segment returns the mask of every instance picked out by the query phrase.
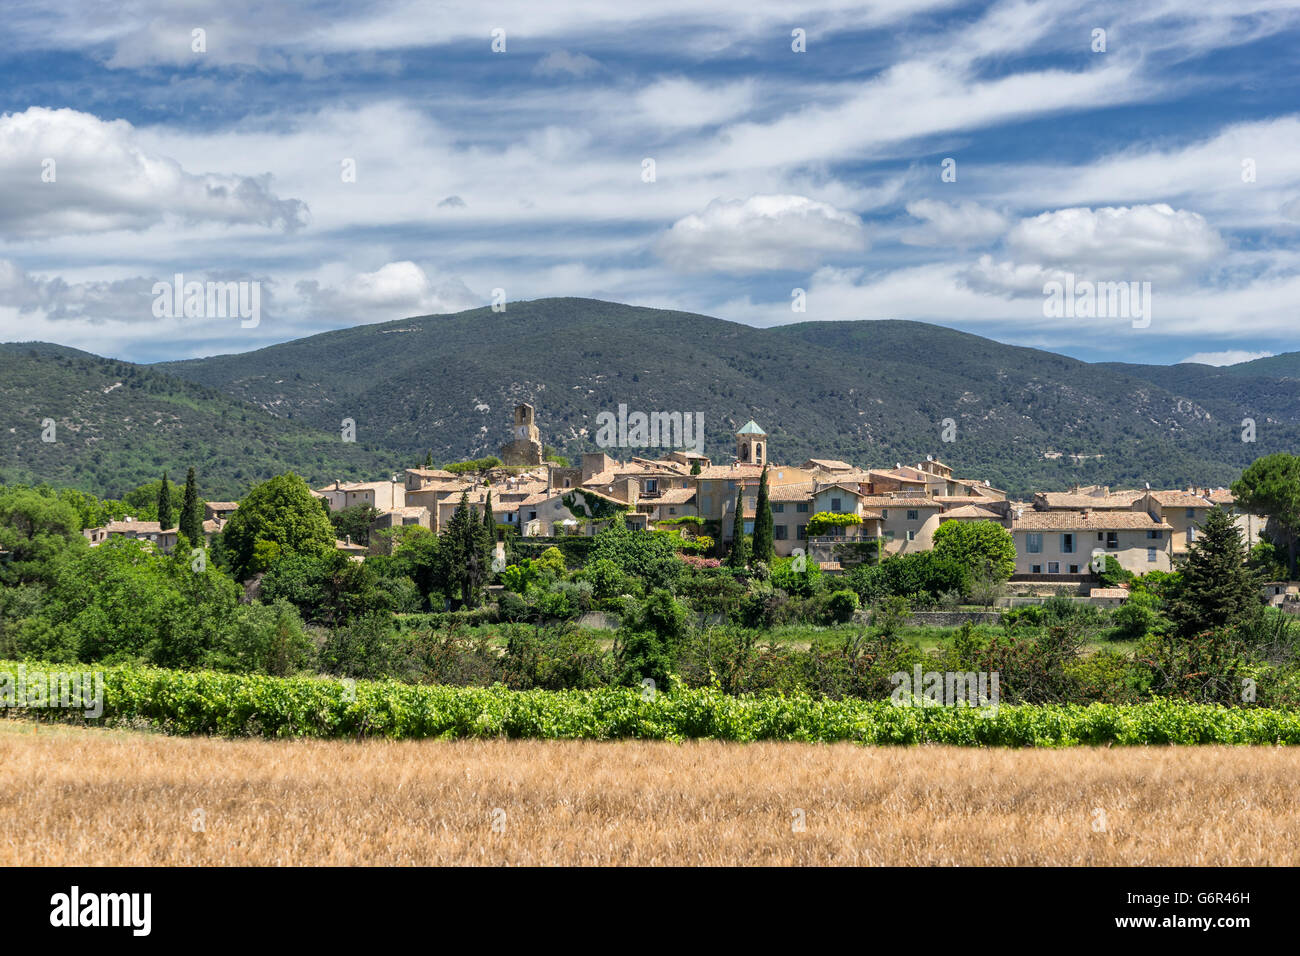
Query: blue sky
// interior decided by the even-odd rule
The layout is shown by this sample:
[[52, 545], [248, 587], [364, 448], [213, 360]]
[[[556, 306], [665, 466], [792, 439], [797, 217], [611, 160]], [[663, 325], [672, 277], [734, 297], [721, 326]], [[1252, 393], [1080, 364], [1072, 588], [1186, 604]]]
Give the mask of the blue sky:
[[[959, 3], [942, 0], [584, 3], [311, 3], [280, 11], [246, 0], [163, 3], [8, 3], [8, 38], [0, 59], [0, 340], [42, 339], [141, 362], [245, 350], [323, 330], [488, 305], [496, 288], [512, 300], [571, 294], [701, 312], [762, 327], [803, 320], [913, 318], [1092, 360], [1225, 362], [1300, 348], [1296, 305], [1300, 298], [1300, 2]], [[187, 280], [260, 282], [261, 320], [155, 316], [153, 287], [180, 272]], [[1048, 318], [1044, 287], [1069, 275], [1077, 282], [1150, 283], [1150, 317]], [[804, 289], [805, 312], [791, 310], [793, 289]], [[944, 159], [955, 160], [955, 181], [940, 178]], [[792, 50], [794, 29], [806, 34], [805, 51]], [[493, 52], [493, 31], [504, 31], [505, 52]]]

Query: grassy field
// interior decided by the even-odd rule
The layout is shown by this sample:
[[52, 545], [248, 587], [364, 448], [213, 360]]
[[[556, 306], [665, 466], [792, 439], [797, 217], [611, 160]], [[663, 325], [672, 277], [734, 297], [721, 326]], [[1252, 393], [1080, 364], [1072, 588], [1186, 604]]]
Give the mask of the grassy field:
[[1220, 865], [1295, 865], [1300, 862], [1300, 749], [1268, 747], [981, 749], [940, 747], [870, 748], [848, 745], [531, 741], [320, 742], [191, 738], [0, 720], [0, 760], [8, 783], [0, 794], [0, 846], [9, 865], [581, 864]]

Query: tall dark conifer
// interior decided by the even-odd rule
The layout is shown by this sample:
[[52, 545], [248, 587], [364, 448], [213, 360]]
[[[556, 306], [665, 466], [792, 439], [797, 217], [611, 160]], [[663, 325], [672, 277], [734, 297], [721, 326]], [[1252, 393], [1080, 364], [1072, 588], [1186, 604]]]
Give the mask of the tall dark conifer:
[[765, 463], [761, 474], [757, 497], [752, 544], [753, 560], [766, 562], [770, 564], [774, 556], [774, 525], [769, 498], [768, 479], [768, 471]]
[[732, 541], [731, 546], [727, 559], [727, 566], [737, 569], [742, 569], [746, 567], [748, 562], [747, 545], [744, 532], [744, 486], [742, 481], [739, 485], [733, 518]]
[[164, 472], [157, 500], [157, 507], [158, 519], [161, 530], [169, 530], [173, 525], [174, 516], [171, 498], [171, 489], [167, 474]]
[[203, 510], [198, 496], [195, 469], [191, 466], [188, 470], [178, 529], [190, 542], [193, 547], [200, 547], [204, 544], [203, 527]]

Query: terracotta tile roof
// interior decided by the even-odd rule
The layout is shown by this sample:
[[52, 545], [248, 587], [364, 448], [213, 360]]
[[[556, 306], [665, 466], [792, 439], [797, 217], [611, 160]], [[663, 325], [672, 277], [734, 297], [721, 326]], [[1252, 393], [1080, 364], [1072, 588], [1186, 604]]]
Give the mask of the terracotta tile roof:
[[[157, 521], [139, 521], [135, 520], [129, 521], [111, 521], [102, 529], [108, 533], [160, 534], [163, 530]], [[174, 527], [166, 530], [176, 531]]]
[[837, 481], [829, 483], [818, 483], [817, 493], [838, 489], [859, 497], [864, 497], [860, 490], [842, 482]]
[[1227, 505], [1235, 503], [1235, 498], [1229, 490], [1220, 488], [1212, 490], [1207, 495], [1209, 501], [1217, 505]]
[[1035, 495], [1035, 504], [1042, 503], [1048, 508], [1070, 510], [1087, 508], [1098, 509], [1129, 509], [1145, 493], [1141, 491], [1123, 491], [1104, 496], [1096, 496], [1067, 492], [1040, 492]]
[[853, 466], [849, 463], [840, 460], [811, 458], [804, 464], [829, 470], [853, 470]]
[[723, 479], [738, 480], [744, 478], [752, 478], [757, 479], [761, 473], [761, 466], [749, 464], [734, 466], [713, 465], [703, 468], [695, 477], [699, 479]]
[[405, 474], [416, 475], [421, 477], [430, 478], [453, 479], [457, 476], [452, 472], [442, 469], [407, 468]]
[[942, 504], [933, 498], [914, 496], [891, 497], [886, 495], [873, 495], [860, 498], [862, 505], [877, 508], [903, 508], [907, 509], [926, 508], [938, 510], [942, 508]]
[[987, 520], [1000, 521], [1004, 520], [1004, 515], [990, 509], [973, 505], [966, 505], [942, 512], [941, 519], [968, 520]]
[[638, 499], [641, 504], [659, 505], [664, 504], [674, 505], [687, 503], [694, 500], [696, 493], [694, 488], [685, 488], [681, 489], [669, 489], [664, 491], [656, 497], [645, 497]]
[[816, 482], [801, 482], [777, 486], [769, 489], [769, 500], [785, 502], [790, 501], [807, 501], [811, 499]]
[[1167, 523], [1154, 520], [1147, 512], [1127, 510], [1095, 510], [1089, 511], [1057, 510], [1047, 511], [1025, 510], [1019, 517], [1013, 516], [1012, 530], [1138, 530], [1172, 529]]
[[1175, 490], [1151, 492], [1151, 497], [1164, 507], [1179, 507], [1208, 508], [1212, 506], [1212, 502], [1201, 496], [1191, 492]]
[[390, 509], [382, 513], [406, 517], [419, 517], [422, 513], [427, 515], [430, 511], [426, 506], [406, 506]]
[[206, 507], [215, 511], [219, 511], [236, 510], [238, 506], [238, 502], [212, 501], [207, 501]]

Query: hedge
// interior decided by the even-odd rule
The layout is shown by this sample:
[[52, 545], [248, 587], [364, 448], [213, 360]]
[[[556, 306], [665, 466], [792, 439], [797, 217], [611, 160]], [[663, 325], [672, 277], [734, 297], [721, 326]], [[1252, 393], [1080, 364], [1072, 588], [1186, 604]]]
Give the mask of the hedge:
[[[93, 722], [78, 710], [26, 709], [15, 713], [43, 719], [144, 726], [170, 733], [291, 738], [460, 738], [611, 739], [850, 742], [873, 745], [936, 743], [967, 746], [1044, 747], [1116, 744], [1300, 744], [1300, 711], [1293, 709], [1235, 708], [1161, 700], [1133, 705], [1005, 705], [988, 714], [966, 708], [893, 706], [889, 701], [829, 700], [800, 697], [731, 696], [712, 689], [684, 689], [645, 697], [639, 688], [620, 688], [585, 691], [511, 691], [504, 688], [448, 687], [305, 677], [283, 678], [125, 665], [93, 669], [104, 673], [104, 716]], [[0, 661], [0, 693], [17, 682], [17, 663]], [[24, 664], [27, 672], [69, 670], [69, 665]]]

